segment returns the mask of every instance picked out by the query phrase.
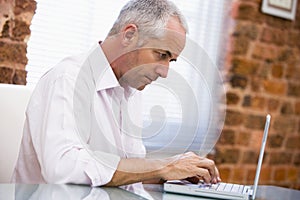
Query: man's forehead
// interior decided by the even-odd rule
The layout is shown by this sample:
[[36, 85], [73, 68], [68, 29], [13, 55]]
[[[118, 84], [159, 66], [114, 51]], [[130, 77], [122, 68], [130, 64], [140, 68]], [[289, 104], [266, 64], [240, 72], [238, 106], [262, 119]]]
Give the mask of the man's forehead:
[[155, 39], [150, 39], [145, 46], [146, 47], [148, 48], [159, 49], [171, 52], [173, 54], [179, 55], [182, 51], [185, 45], [186, 37], [186, 35], [173, 31], [166, 29], [166, 31], [161, 38]]

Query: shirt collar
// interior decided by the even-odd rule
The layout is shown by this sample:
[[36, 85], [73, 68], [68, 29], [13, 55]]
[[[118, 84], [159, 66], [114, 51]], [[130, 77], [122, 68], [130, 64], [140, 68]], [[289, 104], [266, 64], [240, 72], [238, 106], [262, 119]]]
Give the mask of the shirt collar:
[[91, 67], [91, 69], [96, 86], [96, 90], [98, 91], [116, 87], [120, 87], [120, 85], [108, 61], [100, 45], [98, 43], [96, 46], [92, 48], [91, 52], [89, 53], [88, 60], [89, 64]]
[[96, 91], [99, 91], [118, 87], [124, 91], [125, 98], [127, 99], [137, 91], [137, 90], [128, 86], [128, 87], [124, 88], [120, 85], [106, 57], [100, 45], [98, 44], [94, 47], [93, 47], [88, 57], [88, 61], [91, 67], [91, 69], [93, 76], [94, 81], [96, 85]]

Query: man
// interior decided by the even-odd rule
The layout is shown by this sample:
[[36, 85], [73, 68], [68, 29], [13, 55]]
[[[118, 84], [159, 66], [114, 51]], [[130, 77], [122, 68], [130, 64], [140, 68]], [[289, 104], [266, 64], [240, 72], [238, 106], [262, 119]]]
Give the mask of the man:
[[167, 0], [132, 0], [125, 5], [106, 39], [95, 47], [86, 55], [82, 55], [66, 58], [41, 78], [32, 96], [26, 112], [26, 119], [23, 138], [18, 161], [13, 177], [13, 181], [19, 183], [67, 183], [114, 186], [124, 185], [141, 182], [158, 182], [162, 180], [168, 180], [192, 178], [197, 181], [201, 179], [207, 182], [215, 183], [220, 181], [219, 174], [214, 162], [208, 159], [200, 157], [190, 152], [164, 159], [145, 159], [145, 149], [141, 140], [141, 132], [140, 91], [159, 77], [166, 78], [168, 73], [169, 63], [176, 60], [185, 46], [187, 27], [184, 18], [176, 6]]

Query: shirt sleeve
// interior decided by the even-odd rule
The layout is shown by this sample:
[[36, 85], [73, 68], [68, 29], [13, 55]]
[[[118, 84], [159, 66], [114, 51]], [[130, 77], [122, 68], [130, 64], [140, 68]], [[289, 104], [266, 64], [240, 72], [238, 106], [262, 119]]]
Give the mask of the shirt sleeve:
[[[63, 183], [90, 184], [93, 186], [98, 186], [103, 185], [109, 182], [113, 176], [120, 160], [119, 156], [105, 152], [97, 151], [93, 151], [88, 147], [87, 143], [89, 136], [89, 127], [86, 128], [84, 136], [78, 134], [78, 127], [74, 118], [73, 106], [74, 102], [73, 100], [74, 94], [75, 80], [71, 77], [65, 76], [58, 77], [53, 81], [44, 80], [44, 84], [38, 85], [33, 96], [33, 100], [27, 110], [27, 115], [29, 123], [32, 140], [39, 162], [41, 169], [41, 173], [45, 181], [49, 183]], [[82, 119], [84, 123], [88, 123], [89, 119], [84, 114]], [[84, 110], [90, 111], [87, 103]]]

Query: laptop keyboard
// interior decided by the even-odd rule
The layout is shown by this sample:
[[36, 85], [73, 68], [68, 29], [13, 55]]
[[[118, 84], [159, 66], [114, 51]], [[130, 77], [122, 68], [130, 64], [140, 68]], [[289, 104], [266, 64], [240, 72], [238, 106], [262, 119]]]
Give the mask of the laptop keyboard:
[[200, 183], [199, 188], [209, 189], [214, 190], [220, 192], [232, 192], [242, 194], [246, 194], [250, 188], [249, 186], [240, 185], [238, 184], [224, 183], [220, 182], [222, 183], [212, 184], [201, 184]]

